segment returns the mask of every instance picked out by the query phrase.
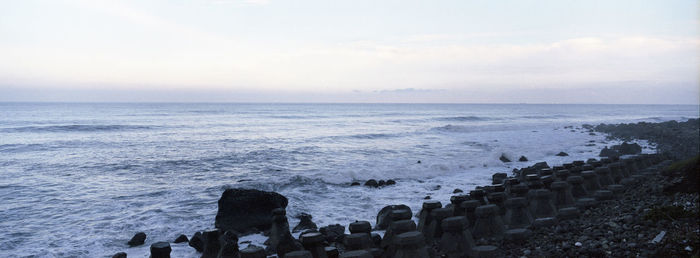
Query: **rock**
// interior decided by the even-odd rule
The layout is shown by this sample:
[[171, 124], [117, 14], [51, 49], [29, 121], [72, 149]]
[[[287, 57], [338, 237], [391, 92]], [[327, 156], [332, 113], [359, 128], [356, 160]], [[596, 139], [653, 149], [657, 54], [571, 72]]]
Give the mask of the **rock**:
[[387, 182], [383, 180], [379, 180], [378, 182], [378, 186], [384, 186], [386, 183]]
[[612, 149], [618, 152], [623, 155], [631, 155], [640, 154], [642, 149], [642, 148], [639, 144], [635, 143], [629, 144], [626, 142], [621, 143], [623, 144], [613, 146]]
[[505, 154], [502, 154], [499, 159], [501, 161], [505, 163], [507, 162], [511, 162], [511, 160], [506, 157], [505, 158]]
[[201, 232], [196, 232], [189, 241], [188, 245], [192, 247], [198, 252], [203, 252], [204, 248], [204, 240]]
[[380, 230], [385, 230], [388, 226], [391, 219], [389, 216], [393, 210], [408, 210], [410, 213], [411, 209], [408, 206], [404, 205], [390, 205], [382, 208], [378, 213], [376, 222], [375, 227], [375, 229]]
[[395, 185], [396, 183], [396, 181], [391, 179], [387, 180], [386, 183], [387, 187], [389, 185]]
[[302, 213], [296, 218], [300, 219], [300, 220], [299, 224], [294, 227], [292, 232], [296, 233], [297, 232], [304, 230], [315, 230], [318, 228], [316, 224], [312, 221], [312, 217], [311, 215], [306, 213]]
[[172, 250], [170, 244], [167, 242], [159, 242], [152, 244], [150, 247], [151, 258], [170, 258], [170, 254]]
[[453, 192], [454, 194], [458, 193], [462, 193], [464, 191], [458, 188], [454, 189]]
[[336, 225], [329, 225], [325, 227], [321, 227], [318, 231], [326, 237], [326, 241], [330, 243], [335, 242], [342, 242], [342, 238], [344, 237], [345, 229], [345, 227], [339, 224], [334, 224]]
[[115, 254], [111, 257], [114, 258], [127, 258], [127, 254], [124, 252], [120, 252]]
[[128, 245], [131, 247], [142, 245], [143, 245], [147, 236], [146, 235], [144, 232], [141, 232], [137, 233], [132, 237], [130, 241], [128, 241]]
[[357, 181], [353, 182], [352, 181], [351, 186], [360, 186], [361, 185], [360, 182], [355, 182]]
[[178, 243], [189, 242], [189, 241], [186, 235], [182, 234], [178, 236], [174, 241], [174, 243]]
[[215, 220], [215, 227], [224, 231], [233, 231], [242, 234], [252, 233], [269, 229], [271, 225], [272, 215], [272, 210], [278, 208], [286, 208], [288, 201], [286, 197], [274, 192], [269, 192], [250, 189], [226, 189], [218, 202], [218, 211]]
[[528, 160], [525, 156], [521, 156], [518, 161], [523, 162], [529, 161]]
[[367, 180], [364, 184], [364, 186], [373, 187], [375, 188], [379, 186], [378, 182], [374, 179], [371, 179]]
[[569, 156], [569, 154], [564, 152], [559, 152], [561, 153], [556, 154], [556, 156]]
[[610, 150], [607, 146], [603, 148], [599, 154], [600, 157], [619, 157], [620, 155], [621, 154], [616, 151], [611, 149]]
[[426, 196], [422, 199], [426, 200], [430, 200], [431, 198], [431, 196]]

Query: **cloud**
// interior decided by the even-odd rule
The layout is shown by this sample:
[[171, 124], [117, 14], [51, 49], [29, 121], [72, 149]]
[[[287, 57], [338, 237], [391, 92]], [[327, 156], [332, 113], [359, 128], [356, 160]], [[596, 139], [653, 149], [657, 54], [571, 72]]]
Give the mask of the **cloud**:
[[[98, 85], [136, 85], [155, 88], [181, 87], [247, 89], [313, 90], [320, 92], [335, 92], [354, 89], [369, 91], [389, 91], [397, 89], [477, 89], [487, 87], [512, 88], [565, 88], [569, 85], [596, 85], [627, 81], [684, 84], [696, 87], [698, 81], [700, 38], [627, 37], [582, 37], [537, 44], [456, 44], [437, 41], [430, 45], [366, 41], [335, 44], [312, 42], [303, 46], [286, 46], [282, 44], [260, 47], [248, 42], [213, 38], [209, 40], [189, 42], [175, 52], [159, 49], [135, 50], [129, 49], [105, 51], [98, 49], [63, 49], [0, 46], [0, 81], [28, 82], [40, 80], [62, 83]], [[139, 18], [147, 23], [161, 23]], [[176, 47], [179, 41], [173, 40]]]

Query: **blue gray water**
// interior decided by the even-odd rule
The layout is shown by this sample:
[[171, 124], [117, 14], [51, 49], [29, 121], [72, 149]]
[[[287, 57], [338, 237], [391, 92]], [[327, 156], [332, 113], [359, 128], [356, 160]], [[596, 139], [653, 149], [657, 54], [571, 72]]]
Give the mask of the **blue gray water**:
[[[424, 196], [429, 195], [438, 200], [447, 200], [454, 188], [469, 190], [478, 185], [488, 184], [492, 173], [505, 172], [542, 160], [554, 165], [573, 160], [594, 157], [607, 142], [602, 135], [592, 135], [582, 130], [564, 129], [569, 125], [648, 121], [684, 120], [698, 117], [698, 106], [616, 105], [459, 105], [423, 104], [60, 104], [0, 103], [0, 257], [103, 257], [126, 250], [130, 257], [147, 257], [150, 243], [173, 239], [178, 235], [212, 227], [218, 198], [226, 187], [243, 187], [278, 191], [290, 199], [288, 210], [291, 225], [296, 223], [294, 215], [304, 212], [312, 214], [317, 224], [348, 223], [357, 219], [373, 221], [377, 211], [385, 204], [405, 203], [417, 210]], [[397, 179], [398, 185], [377, 189], [349, 186], [350, 181], [371, 179]], [[147, 245], [129, 249], [125, 243], [138, 230], [148, 233]], [[197, 256], [186, 244], [173, 245], [175, 257]], [[514, 159], [524, 154], [531, 162], [502, 163], [498, 159], [502, 153]], [[569, 157], [553, 156], [560, 151], [569, 152]], [[251, 236], [252, 241], [259, 241], [261, 237]]]

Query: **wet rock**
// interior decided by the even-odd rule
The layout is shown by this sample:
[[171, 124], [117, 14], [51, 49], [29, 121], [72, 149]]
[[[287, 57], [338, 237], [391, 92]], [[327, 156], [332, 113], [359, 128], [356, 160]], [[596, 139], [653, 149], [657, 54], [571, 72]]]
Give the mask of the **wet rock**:
[[620, 156], [620, 152], [619, 154], [617, 151], [610, 149], [606, 146], [605, 148], [600, 151], [599, 156], [602, 157], [611, 157]]
[[274, 192], [269, 192], [250, 189], [226, 189], [223, 193], [218, 202], [218, 211], [215, 220], [215, 227], [224, 231], [233, 231], [242, 234], [252, 233], [269, 229], [272, 222], [272, 210], [279, 208], [286, 208], [288, 201], [286, 197]]
[[178, 243], [189, 242], [189, 241], [186, 235], [182, 234], [178, 236], [174, 241], [174, 243]]
[[366, 186], [375, 188], [380, 186], [379, 185], [378, 182], [374, 179], [370, 179], [368, 180], [363, 184]]
[[130, 241], [128, 241], [128, 245], [131, 247], [142, 245], [143, 245], [147, 236], [146, 235], [144, 232], [138, 232], [132, 237]]
[[386, 230], [391, 220], [390, 216], [393, 210], [408, 210], [410, 214], [412, 212], [411, 211], [409, 207], [405, 205], [401, 204], [403, 205], [391, 205], [383, 207], [378, 213], [377, 216], [376, 224], [375, 225], [375, 229], [380, 230]]
[[521, 156], [518, 161], [523, 162], [529, 161], [528, 160], [525, 156]]
[[502, 154], [499, 159], [501, 161], [505, 163], [507, 162], [511, 162], [511, 160], [506, 157], [505, 154]]
[[453, 192], [454, 194], [458, 193], [462, 193], [464, 191], [458, 188], [454, 189]]
[[395, 185], [396, 183], [396, 181], [391, 179], [390, 179], [386, 181], [386, 185], [388, 186], [391, 185]]
[[557, 154], [555, 155], [557, 156], [569, 156], [569, 154], [565, 152], [561, 152]]
[[316, 224], [312, 221], [312, 217], [311, 215], [306, 213], [301, 213], [297, 218], [301, 220], [300, 221], [298, 225], [297, 225], [293, 228], [292, 232], [297, 232], [305, 230], [315, 230], [318, 228]]
[[357, 181], [353, 182], [352, 181], [351, 186], [359, 186], [362, 184], [359, 182], [355, 182]]
[[127, 258], [127, 254], [124, 252], [120, 252], [115, 254], [111, 257], [114, 258]]

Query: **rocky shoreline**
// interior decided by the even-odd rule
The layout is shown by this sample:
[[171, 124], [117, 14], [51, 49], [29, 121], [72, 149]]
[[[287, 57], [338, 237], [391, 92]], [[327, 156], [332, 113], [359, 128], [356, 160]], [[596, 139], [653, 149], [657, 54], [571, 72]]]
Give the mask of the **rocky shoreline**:
[[[603, 158], [551, 166], [543, 162], [515, 171], [510, 175], [503, 173], [494, 174], [492, 185], [478, 187], [468, 193], [455, 192], [450, 200], [429, 200], [424, 202], [422, 211], [414, 212], [404, 205], [387, 206], [378, 213], [374, 228], [367, 220], [348, 224], [349, 235], [341, 224], [318, 228], [307, 213], [293, 231], [302, 231], [298, 239], [292, 236], [285, 210], [287, 199], [276, 193], [245, 189], [229, 189], [222, 194], [216, 219], [216, 228], [195, 233], [191, 238], [180, 236], [175, 242], [187, 242], [205, 257], [335, 257], [690, 257], [699, 255], [700, 245], [698, 223], [698, 192], [686, 189], [697, 189], [698, 159], [698, 118], [683, 122], [675, 122], [588, 126], [613, 138], [628, 140], [647, 140], [657, 146], [659, 154], [639, 154], [634, 146], [611, 147]], [[265, 247], [250, 245], [239, 249], [238, 236], [262, 231], [269, 238]], [[151, 246], [151, 257], [171, 257], [169, 242], [158, 242]], [[142, 244], [147, 235], [139, 233], [129, 242], [130, 246]], [[374, 187], [385, 184], [374, 182], [366, 185]], [[386, 230], [382, 236], [373, 230]], [[112, 257], [127, 257], [124, 252]]]

